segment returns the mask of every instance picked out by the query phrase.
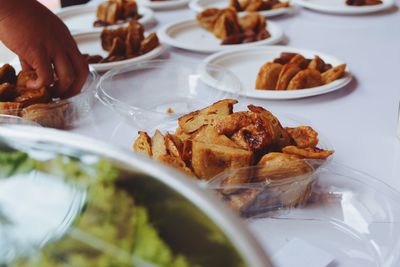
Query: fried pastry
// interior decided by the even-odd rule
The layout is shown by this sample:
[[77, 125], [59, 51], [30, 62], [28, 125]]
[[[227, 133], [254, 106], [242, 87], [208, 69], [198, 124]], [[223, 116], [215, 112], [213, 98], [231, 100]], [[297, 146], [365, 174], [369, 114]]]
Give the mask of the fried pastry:
[[346, 64], [342, 64], [330, 69], [322, 73], [322, 79], [325, 84], [332, 82], [342, 77], [344, 74], [346, 66]]
[[258, 41], [270, 37], [269, 33], [266, 29], [266, 21], [264, 17], [254, 12], [243, 17], [239, 18], [235, 10], [232, 8], [221, 9], [211, 8], [212, 9], [207, 9], [197, 15], [197, 19], [200, 25], [207, 30], [213, 33], [217, 38], [222, 39], [222, 44], [235, 44]]
[[271, 62], [264, 63], [259, 70], [256, 81], [255, 88], [263, 90], [294, 90], [312, 88], [327, 84], [342, 77], [345, 71], [346, 63], [333, 68], [332, 65], [325, 62], [318, 56], [314, 56], [314, 59], [306, 59], [303, 55], [296, 53], [282, 52], [278, 58], [276, 58]]
[[297, 147], [301, 148], [312, 147], [316, 147], [319, 141], [318, 138], [318, 133], [312, 128], [308, 126], [299, 126], [294, 128], [286, 127], [285, 129], [295, 143]]
[[45, 127], [49, 127], [54, 128], [61, 129], [65, 128], [65, 112], [68, 108], [67, 105], [60, 105], [56, 107], [49, 108], [49, 104], [45, 103], [38, 104], [34, 104], [29, 106], [22, 109], [21, 113], [21, 117], [27, 120], [36, 122], [41, 125]]
[[352, 6], [357, 6], [374, 5], [378, 5], [384, 3], [380, 0], [346, 0], [346, 4]]
[[108, 56], [105, 59], [98, 55], [94, 56], [90, 55], [84, 55], [89, 63], [104, 63], [118, 61], [136, 57], [149, 52], [160, 45], [157, 35], [155, 33], [151, 33], [146, 39], [144, 36], [144, 27], [138, 22], [134, 20], [129, 22], [128, 26], [115, 29], [104, 29], [101, 34], [101, 43], [103, 49], [109, 52]]
[[281, 2], [277, 0], [231, 0], [230, 3], [230, 7], [234, 8], [237, 11], [245, 11], [250, 12], [268, 10], [282, 8], [289, 7], [289, 3], [287, 2]]
[[268, 62], [263, 65], [259, 71], [256, 82], [256, 89], [271, 90], [275, 90], [279, 75], [282, 69], [282, 65], [278, 63], [276, 63]]
[[20, 103], [14, 102], [0, 102], [0, 114], [16, 116], [19, 116], [22, 108]]
[[291, 80], [297, 73], [301, 71], [301, 68], [295, 63], [288, 63], [283, 66], [281, 71], [279, 75], [275, 90], [286, 90]]
[[243, 149], [223, 146], [199, 142], [193, 141], [192, 144], [192, 152], [191, 165], [194, 172], [197, 177], [201, 177], [207, 180], [212, 178], [223, 171], [228, 169], [244, 167], [248, 166], [252, 164], [253, 154], [249, 151]]
[[138, 133], [138, 137], [134, 143], [133, 148], [133, 149], [139, 153], [150, 157], [152, 156], [151, 141], [151, 140], [147, 133], [142, 131], [139, 131]]
[[51, 97], [45, 87], [41, 87], [43, 88], [35, 89], [29, 89], [21, 90], [21, 92], [19, 96], [15, 98], [15, 102], [21, 103], [21, 107], [26, 107], [35, 104], [44, 103], [48, 103], [51, 101]]
[[298, 72], [290, 81], [287, 87], [287, 90], [293, 90], [310, 88], [320, 86], [324, 83], [321, 76], [320, 72], [317, 71], [312, 69], [306, 69]]
[[135, 0], [110, 0], [100, 4], [97, 8], [96, 13], [97, 21], [94, 22], [94, 26], [104, 26], [116, 24], [121, 21], [125, 21], [132, 18], [137, 19], [139, 18], [138, 9], [137, 5]]
[[148, 37], [141, 41], [140, 48], [140, 53], [143, 54], [144, 54], [154, 49], [160, 45], [159, 40], [156, 34], [155, 33], [151, 33]]
[[225, 9], [218, 17], [213, 28], [213, 33], [217, 38], [224, 39], [230, 36], [239, 34], [243, 31], [242, 30], [239, 23], [237, 15], [233, 9]]
[[327, 158], [335, 152], [331, 150], [323, 150], [316, 147], [312, 147], [300, 148], [296, 146], [287, 146], [282, 149], [282, 153], [289, 154], [299, 156], [299, 157], [309, 159], [325, 159]]

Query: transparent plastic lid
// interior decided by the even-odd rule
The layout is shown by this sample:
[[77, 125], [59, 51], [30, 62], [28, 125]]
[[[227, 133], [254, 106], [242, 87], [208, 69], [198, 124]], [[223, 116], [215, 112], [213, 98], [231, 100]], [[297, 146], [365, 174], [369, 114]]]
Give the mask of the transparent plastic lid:
[[107, 145], [59, 131], [36, 127], [18, 126], [0, 126], [0, 266], [14, 267], [21, 266], [59, 267], [108, 266], [129, 266], [144, 267], [167, 266], [175, 267], [204, 266], [210, 267], [233, 266], [270, 266], [269, 261], [253, 238], [234, 216], [216, 202], [212, 202], [201, 189], [183, 179], [176, 173], [153, 165], [151, 161], [115, 150]]
[[[380, 181], [366, 174], [337, 163], [332, 162], [317, 169], [310, 194], [308, 200], [299, 208], [283, 208], [281, 204], [279, 208], [263, 214], [258, 218], [249, 220], [253, 231], [278, 264], [279, 255], [289, 247], [296, 244], [296, 251], [303, 251], [304, 253], [295, 253], [291, 255], [287, 255], [291, 260], [300, 264], [310, 256], [305, 252], [311, 247], [316, 248], [325, 255], [329, 255], [330, 261], [328, 266], [349, 267], [396, 266], [400, 263], [400, 194], [394, 189]], [[310, 255], [316, 259], [321, 255]]]
[[[217, 66], [186, 62], [174, 61], [157, 60], [136, 64], [125, 68], [112, 70], [104, 75], [101, 79], [98, 85], [97, 91], [99, 99], [106, 105], [119, 114], [125, 117], [127, 121], [136, 127], [143, 130], [166, 129], [170, 128], [170, 123], [174, 124], [179, 117], [190, 112], [203, 108], [221, 99], [235, 97], [241, 89], [240, 84], [236, 77], [231, 73]], [[225, 91], [217, 90], [203, 82], [202, 74], [205, 69], [210, 73], [212, 73], [217, 85], [226, 89]]]

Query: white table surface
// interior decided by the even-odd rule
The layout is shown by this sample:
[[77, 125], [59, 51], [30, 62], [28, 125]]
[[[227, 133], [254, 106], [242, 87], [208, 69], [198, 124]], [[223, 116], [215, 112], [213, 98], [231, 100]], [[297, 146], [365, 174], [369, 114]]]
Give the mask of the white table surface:
[[[274, 101], [238, 98], [242, 106], [251, 103], [263, 106], [273, 112], [288, 113], [304, 118], [304, 122], [316, 128], [325, 135], [335, 150], [334, 159], [335, 161], [365, 172], [375, 177], [400, 191], [400, 140], [396, 137], [396, 133], [400, 95], [400, 14], [397, 7], [387, 11], [370, 15], [352, 16], [331, 15], [300, 9], [295, 14], [277, 17], [271, 19], [283, 28], [287, 39], [282, 43], [295, 47], [317, 50], [334, 56], [345, 61], [354, 75], [353, 81], [343, 89], [324, 95], [304, 99], [285, 101]], [[91, 117], [72, 131], [108, 142], [129, 150], [138, 129], [132, 127], [100, 103], [96, 103]], [[155, 11], [156, 20], [147, 30], [156, 31], [160, 26], [178, 19], [193, 18], [195, 13], [185, 7], [177, 10]], [[173, 60], [186, 60], [199, 62], [208, 55], [188, 52], [180, 49], [168, 48], [161, 58]], [[99, 1], [94, 1], [89, 4], [94, 4]]]
[[[353, 81], [343, 89], [329, 94], [298, 100], [274, 101], [239, 98], [241, 104], [252, 103], [261, 105], [272, 111], [292, 114], [302, 117], [325, 135], [335, 150], [334, 159], [338, 162], [363, 171], [385, 182], [400, 191], [400, 142], [396, 135], [397, 120], [400, 97], [400, 13], [397, 7], [387, 11], [370, 15], [352, 16], [329, 15], [301, 9], [293, 15], [283, 16], [271, 19], [284, 29], [287, 40], [283, 43], [291, 46], [315, 50], [330, 54], [345, 61], [354, 75]], [[101, 138], [107, 141], [111, 140], [121, 146], [129, 146], [136, 129], [126, 127], [132, 131], [126, 134], [127, 140], [111, 138], [114, 127], [118, 120], [118, 126], [124, 129], [126, 125], [120, 125], [120, 119], [98, 105], [95, 109], [99, 112], [94, 119], [95, 126], [102, 130], [96, 132], [91, 130], [93, 125], [85, 125], [74, 131]], [[194, 17], [194, 12], [187, 8], [182, 9], [155, 12], [156, 23], [147, 30], [155, 31], [162, 25], [175, 20]], [[208, 55], [168, 48], [161, 58], [176, 60], [187, 60], [199, 62]]]

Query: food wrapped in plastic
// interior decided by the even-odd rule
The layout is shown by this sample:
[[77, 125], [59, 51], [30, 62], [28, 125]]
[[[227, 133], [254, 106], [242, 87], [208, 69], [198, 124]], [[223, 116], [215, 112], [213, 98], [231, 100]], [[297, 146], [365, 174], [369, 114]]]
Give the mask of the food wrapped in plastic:
[[317, 177], [315, 170], [325, 162], [321, 160], [308, 160], [296, 158], [291, 155], [280, 153], [270, 153], [264, 164], [237, 169], [229, 170], [218, 175], [208, 182], [208, 187], [216, 191], [217, 195], [229, 206], [240, 213], [244, 217], [263, 216], [284, 209], [289, 209], [302, 206], [310, 197], [313, 185]]

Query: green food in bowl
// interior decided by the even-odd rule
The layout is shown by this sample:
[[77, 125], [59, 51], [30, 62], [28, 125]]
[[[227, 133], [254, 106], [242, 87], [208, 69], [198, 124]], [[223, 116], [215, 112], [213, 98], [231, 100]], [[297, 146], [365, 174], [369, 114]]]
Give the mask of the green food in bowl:
[[[6, 263], [0, 261], [0, 266], [18, 267], [22, 266], [55, 267], [61, 266], [86, 267], [165, 266], [169, 267], [204, 266], [210, 267], [225, 266], [245, 266], [242, 260], [221, 230], [191, 203], [158, 181], [141, 173], [133, 173], [113, 162], [96, 157], [85, 159], [74, 156], [58, 155], [44, 159], [37, 159], [41, 154], [18, 152], [8, 148], [0, 149], [0, 181], [17, 177], [33, 180], [37, 183], [43, 183], [40, 177], [51, 177], [59, 182], [74, 194], [69, 213], [57, 230], [53, 230], [42, 240], [38, 243], [34, 250], [21, 250], [21, 254]], [[6, 223], [11, 223], [3, 213], [0, 204], [0, 228]], [[0, 256], [2, 250], [0, 241]]]

